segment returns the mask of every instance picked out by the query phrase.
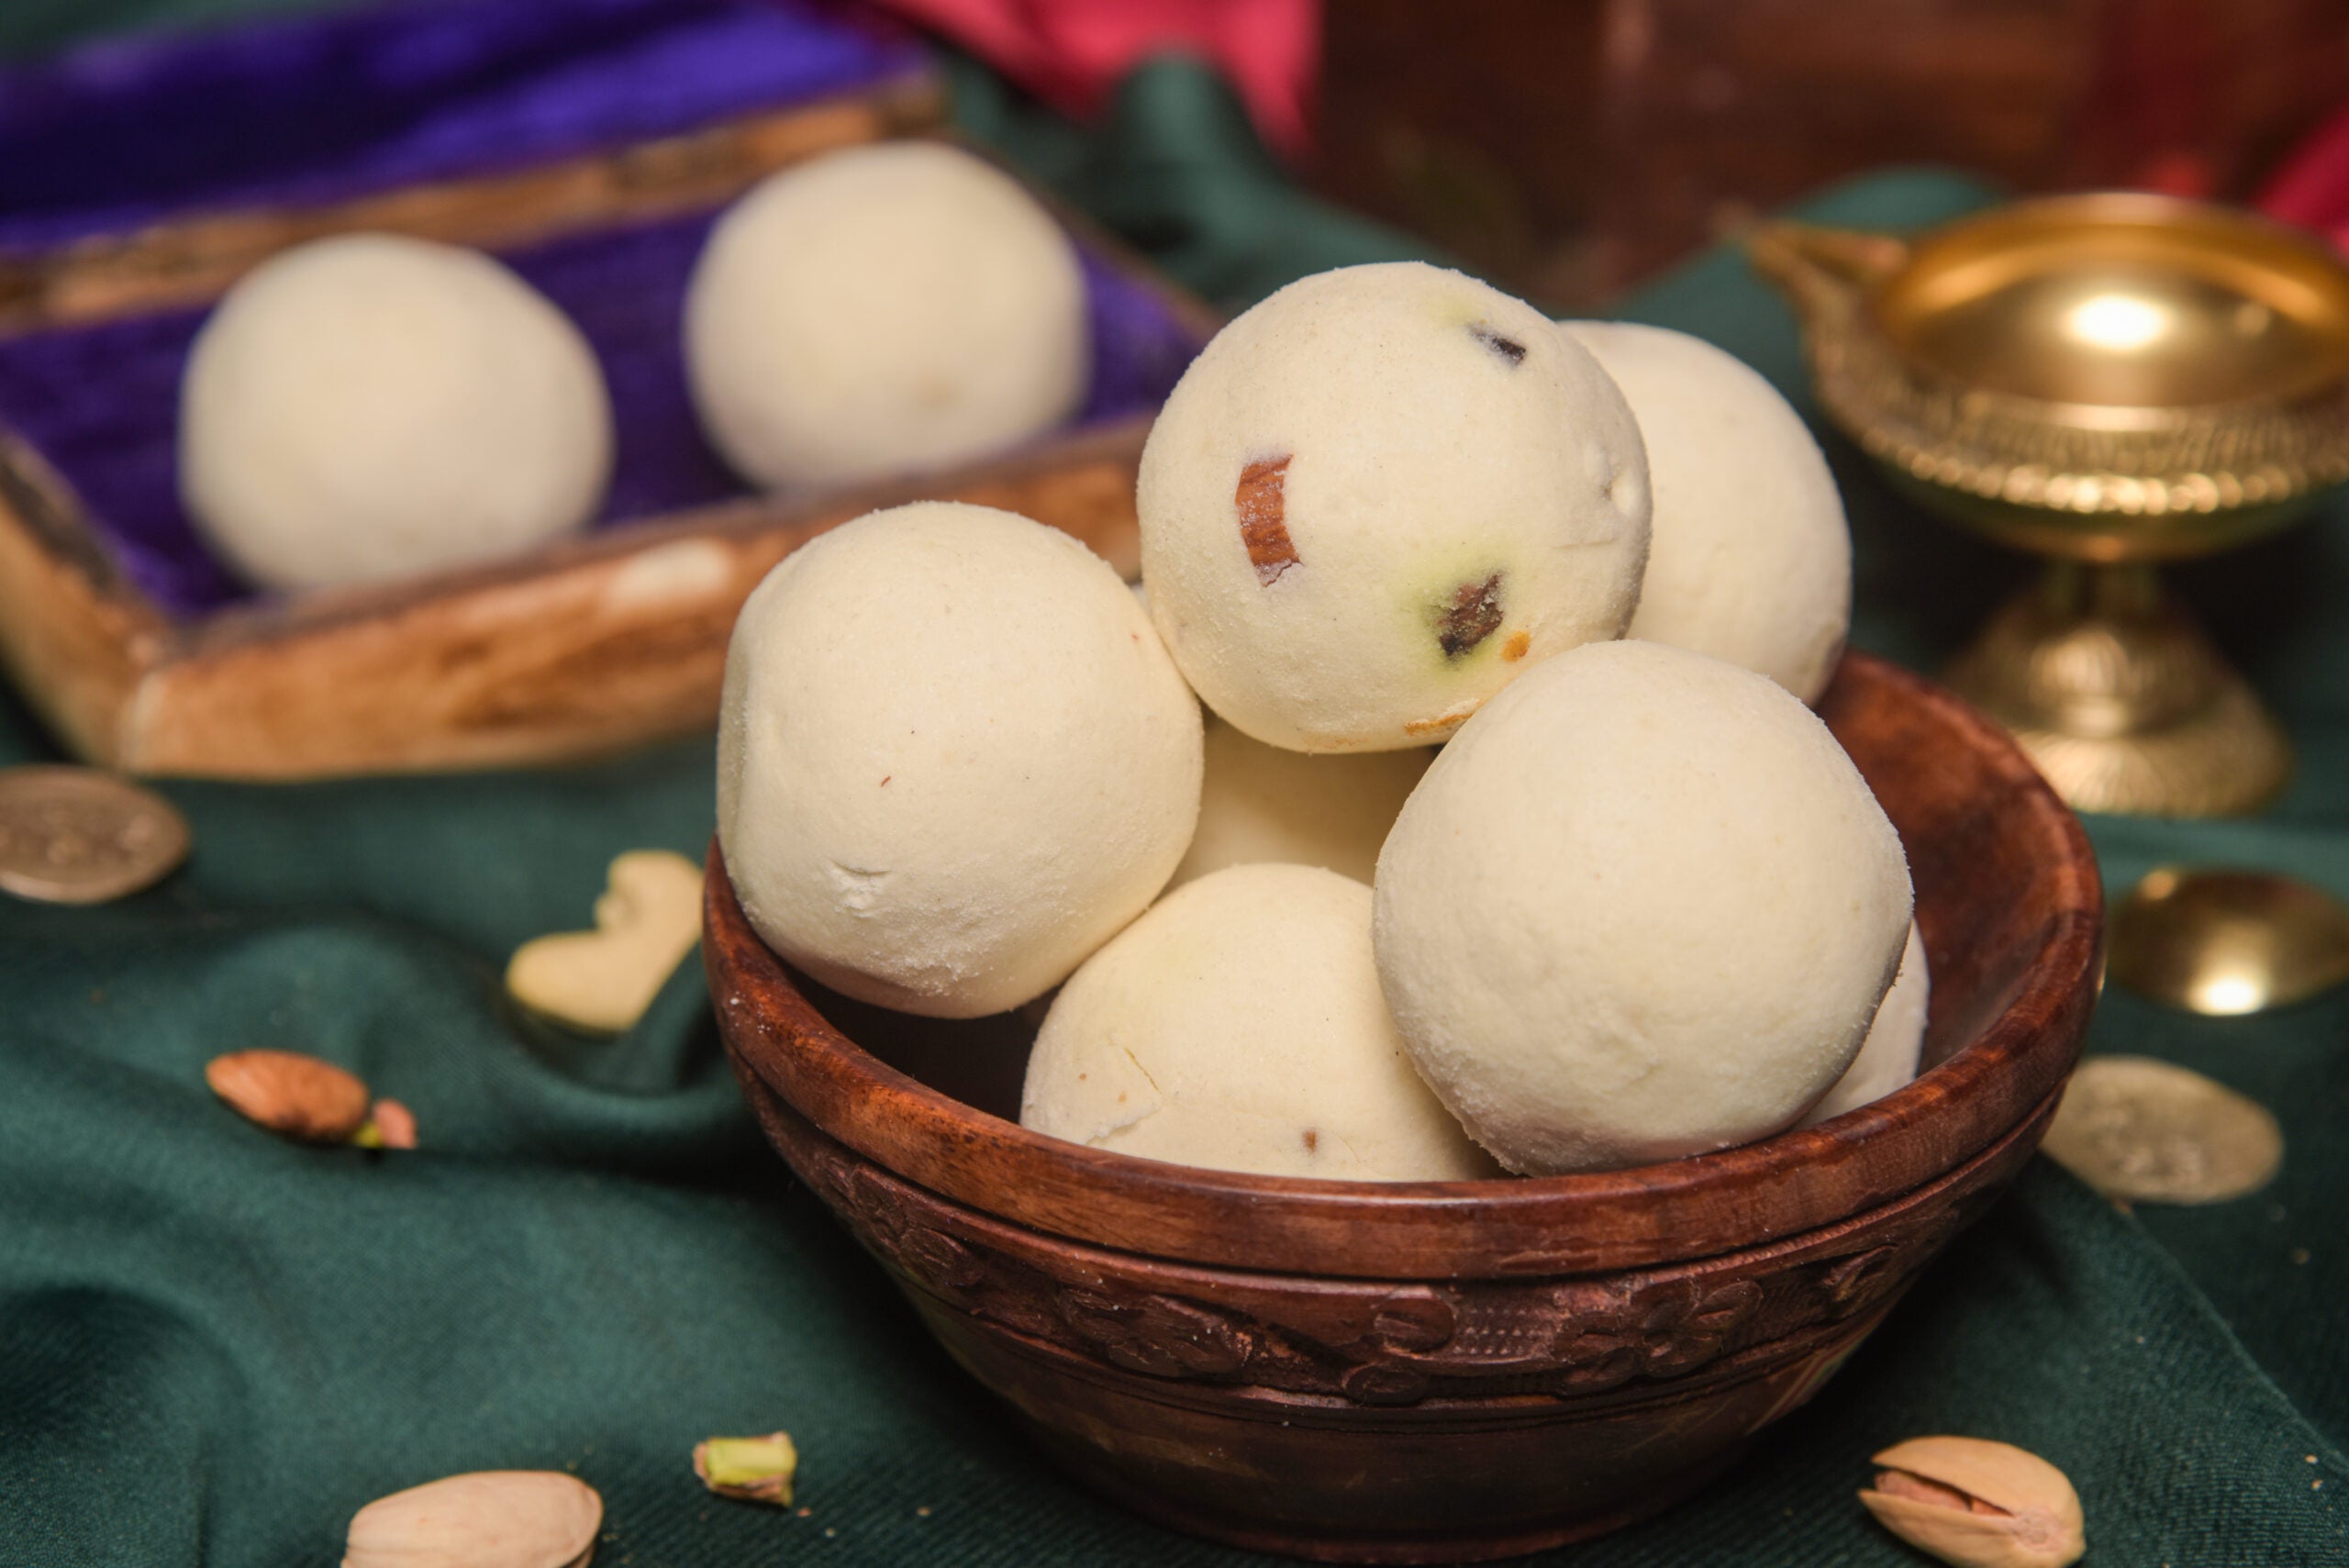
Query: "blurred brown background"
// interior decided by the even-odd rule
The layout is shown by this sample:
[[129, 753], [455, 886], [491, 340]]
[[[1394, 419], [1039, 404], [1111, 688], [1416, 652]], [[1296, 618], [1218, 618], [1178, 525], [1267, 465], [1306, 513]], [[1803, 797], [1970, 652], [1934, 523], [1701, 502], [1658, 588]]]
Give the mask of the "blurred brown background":
[[1329, 194], [1431, 237], [1520, 291], [1567, 308], [1604, 300], [1719, 233], [1836, 177], [1899, 161], [1949, 164], [2028, 189], [2139, 184], [2189, 195], [2246, 197], [2282, 152], [2349, 95], [2349, 0], [1329, 0], [1315, 180]]

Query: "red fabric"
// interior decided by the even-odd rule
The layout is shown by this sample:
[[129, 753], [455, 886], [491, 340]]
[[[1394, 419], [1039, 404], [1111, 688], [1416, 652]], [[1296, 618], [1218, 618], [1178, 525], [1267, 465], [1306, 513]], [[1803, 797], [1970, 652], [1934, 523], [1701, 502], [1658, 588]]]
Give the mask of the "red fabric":
[[1168, 50], [1189, 51], [1212, 62], [1232, 82], [1264, 141], [1287, 156], [1301, 154], [1310, 143], [1307, 112], [1319, 61], [1319, 0], [874, 0], [883, 7], [951, 38], [1056, 107], [1084, 118], [1095, 113], [1117, 82], [1147, 55]]
[[2337, 112], [2288, 155], [2257, 198], [2257, 206], [2269, 216], [2323, 232], [2343, 250], [2349, 250], [2349, 107]]

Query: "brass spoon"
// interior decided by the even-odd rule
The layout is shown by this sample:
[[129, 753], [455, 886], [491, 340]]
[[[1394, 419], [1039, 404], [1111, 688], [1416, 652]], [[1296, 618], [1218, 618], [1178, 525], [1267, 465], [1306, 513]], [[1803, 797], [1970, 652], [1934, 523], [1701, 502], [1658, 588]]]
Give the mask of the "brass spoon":
[[2154, 1001], [2209, 1016], [2243, 1016], [2310, 998], [2349, 977], [2349, 907], [2325, 890], [2281, 874], [2230, 869], [2170, 866], [2149, 873], [2115, 908], [2109, 929], [2107, 965], [2111, 978]]

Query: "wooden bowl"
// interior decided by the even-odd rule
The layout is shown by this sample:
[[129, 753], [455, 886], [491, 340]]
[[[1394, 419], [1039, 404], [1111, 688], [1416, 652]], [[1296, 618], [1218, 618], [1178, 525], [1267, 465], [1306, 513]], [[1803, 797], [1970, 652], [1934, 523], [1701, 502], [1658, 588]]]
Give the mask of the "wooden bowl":
[[2083, 830], [2001, 730], [1943, 690], [1873, 658], [1849, 656], [1820, 706], [1906, 841], [1933, 981], [1925, 1075], [1891, 1096], [1814, 1128], [1708, 1156], [1594, 1175], [1447, 1184], [1357, 1184], [1217, 1173], [1096, 1151], [1022, 1130], [1011, 1116], [1035, 1010], [962, 1026], [904, 1018], [836, 997], [786, 968], [749, 928], [713, 850], [704, 951], [723, 1034], [747, 1093], [774, 1146], [886, 1268], [950, 1354], [1009, 1404], [1056, 1460], [1106, 1494], [1174, 1527], [1252, 1548], [1331, 1561], [1412, 1562], [1511, 1556], [1598, 1533], [1669, 1506], [1724, 1469], [1756, 1430], [1806, 1400], [1882, 1318], [1932, 1255], [1992, 1203], [2039, 1143], [2076, 1054], [2097, 995], [2101, 884]]

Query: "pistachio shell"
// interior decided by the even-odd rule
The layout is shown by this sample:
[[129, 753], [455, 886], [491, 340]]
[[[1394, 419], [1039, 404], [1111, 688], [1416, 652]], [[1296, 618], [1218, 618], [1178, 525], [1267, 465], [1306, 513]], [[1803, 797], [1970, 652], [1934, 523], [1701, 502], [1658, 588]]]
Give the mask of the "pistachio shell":
[[2064, 1508], [2076, 1519], [2080, 1510], [2076, 1494], [2064, 1473], [2042, 1458], [2018, 1447], [1995, 1440], [1960, 1437], [1940, 1436], [1909, 1440], [1875, 1454], [1872, 1462], [1881, 1468], [1904, 1471], [1982, 1499], [2009, 1512], [2019, 1513], [2032, 1507]]
[[2060, 1470], [2024, 1450], [1986, 1440], [1942, 1436], [1910, 1440], [1877, 1453], [1874, 1460], [1883, 1472], [1878, 1489], [1862, 1490], [1860, 1501], [1892, 1533], [1956, 1568], [2068, 1568], [2085, 1551], [2083, 1513], [2076, 1493]]
[[351, 1523], [343, 1568], [585, 1568], [603, 1517], [600, 1496], [583, 1482], [559, 1472], [477, 1472], [448, 1477], [381, 1498], [359, 1511]]

